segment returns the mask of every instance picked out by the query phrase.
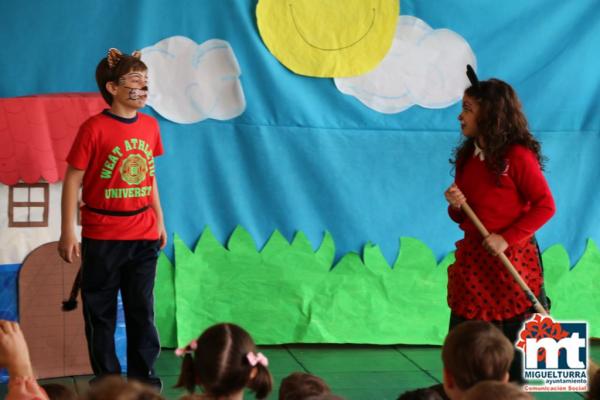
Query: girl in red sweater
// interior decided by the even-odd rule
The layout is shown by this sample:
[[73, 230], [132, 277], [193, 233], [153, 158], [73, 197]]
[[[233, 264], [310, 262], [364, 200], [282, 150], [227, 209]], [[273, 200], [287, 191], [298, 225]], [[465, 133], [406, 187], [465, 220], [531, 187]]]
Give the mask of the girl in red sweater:
[[[472, 85], [464, 91], [462, 111], [458, 117], [465, 140], [455, 149], [452, 161], [456, 171], [455, 182], [444, 192], [449, 205], [449, 214], [465, 233], [463, 239], [456, 243], [456, 261], [448, 268], [448, 303], [451, 310], [450, 329], [466, 320], [483, 320], [495, 323], [514, 344], [524, 320], [532, 313], [531, 303], [497, 256], [504, 252], [533, 292], [546, 307], [541, 260], [534, 234], [556, 212], [553, 198], [542, 171], [541, 145], [530, 132], [517, 95], [511, 86], [497, 78], [479, 82], [469, 65], [467, 74]], [[482, 237], [474, 225], [461, 210], [461, 206], [466, 200], [491, 233], [488, 237]], [[520, 352], [516, 352], [511, 372], [511, 380], [521, 380]]]

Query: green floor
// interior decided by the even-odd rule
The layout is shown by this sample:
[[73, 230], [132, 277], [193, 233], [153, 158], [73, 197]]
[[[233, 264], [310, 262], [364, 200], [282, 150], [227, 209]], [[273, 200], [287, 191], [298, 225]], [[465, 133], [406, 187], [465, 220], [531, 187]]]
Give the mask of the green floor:
[[[274, 390], [269, 399], [276, 399], [279, 382], [290, 373], [296, 371], [306, 371], [319, 376], [326, 380], [335, 393], [349, 400], [389, 399], [394, 400], [403, 392], [410, 389], [429, 386], [439, 383], [442, 377], [442, 366], [439, 347], [427, 346], [371, 346], [349, 345], [287, 345], [261, 347], [261, 351], [269, 358], [270, 366], [275, 382]], [[181, 360], [175, 356], [171, 350], [163, 350], [156, 366], [157, 372], [163, 379], [165, 386], [163, 395], [169, 399], [177, 399], [184, 392], [172, 388], [176, 381]], [[87, 385], [88, 377], [68, 377], [57, 379], [45, 380], [41, 383], [54, 382], [66, 384], [81, 392]], [[536, 395], [536, 399], [582, 399], [581, 395], [574, 393], [544, 393]], [[591, 346], [590, 355], [596, 361], [600, 360], [600, 343], [594, 342]], [[5, 388], [3, 384], [0, 388], [0, 397], [4, 398]]]

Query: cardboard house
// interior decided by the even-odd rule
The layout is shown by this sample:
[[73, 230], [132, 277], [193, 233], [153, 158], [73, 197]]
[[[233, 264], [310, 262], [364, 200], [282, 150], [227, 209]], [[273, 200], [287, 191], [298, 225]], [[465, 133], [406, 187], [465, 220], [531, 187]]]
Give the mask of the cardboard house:
[[62, 184], [67, 165], [65, 160], [80, 125], [88, 118], [107, 107], [100, 95], [88, 93], [31, 96], [0, 99], [0, 284], [3, 288], [0, 298], [0, 318], [19, 320], [29, 345], [33, 365], [40, 378], [90, 373], [81, 310], [65, 314], [60, 308], [62, 300], [68, 297], [79, 264], [66, 264], [57, 254], [56, 247], [60, 232], [60, 208]]

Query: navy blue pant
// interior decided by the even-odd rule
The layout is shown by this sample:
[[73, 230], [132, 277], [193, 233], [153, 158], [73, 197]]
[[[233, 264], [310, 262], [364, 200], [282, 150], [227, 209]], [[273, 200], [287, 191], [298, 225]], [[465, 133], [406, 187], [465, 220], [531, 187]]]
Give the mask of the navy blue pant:
[[121, 374], [121, 369], [115, 350], [114, 334], [116, 326], [118, 290], [121, 290], [126, 325], [127, 343], [127, 376], [155, 386], [160, 386], [160, 379], [154, 374], [154, 364], [160, 352], [160, 344], [154, 321], [154, 307], [153, 292], [160, 242], [150, 240], [99, 240], [82, 238], [82, 265], [81, 288], [85, 326], [89, 354], [93, 371], [97, 378], [111, 374]]

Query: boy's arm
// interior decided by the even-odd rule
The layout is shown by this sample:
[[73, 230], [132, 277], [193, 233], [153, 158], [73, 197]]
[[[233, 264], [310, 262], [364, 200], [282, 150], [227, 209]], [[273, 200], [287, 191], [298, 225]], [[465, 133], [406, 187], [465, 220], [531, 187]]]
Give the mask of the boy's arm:
[[164, 224], [163, 212], [162, 211], [156, 177], [154, 177], [153, 184], [153, 188], [151, 205], [156, 215], [158, 223], [158, 231], [161, 244], [160, 247], [162, 249], [166, 246], [167, 242], [167, 236]]
[[60, 256], [68, 263], [72, 263], [75, 257], [80, 257], [79, 243], [74, 229], [75, 223], [75, 213], [77, 209], [79, 189], [81, 185], [85, 171], [76, 169], [69, 165], [66, 172], [63, 185], [61, 204], [61, 236], [58, 245], [58, 251]]

